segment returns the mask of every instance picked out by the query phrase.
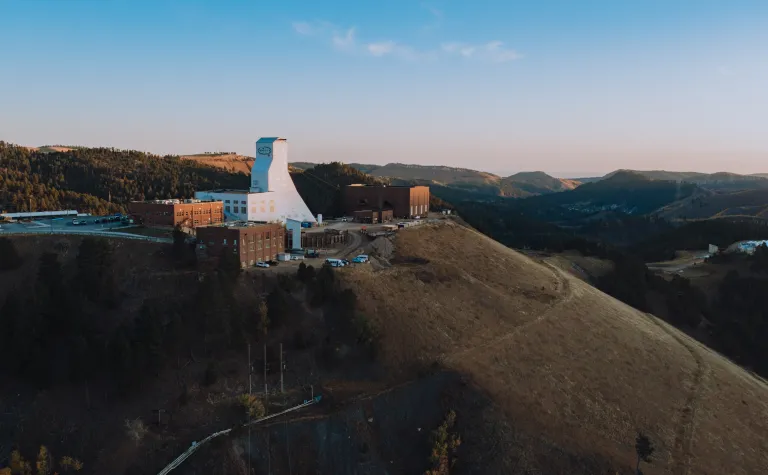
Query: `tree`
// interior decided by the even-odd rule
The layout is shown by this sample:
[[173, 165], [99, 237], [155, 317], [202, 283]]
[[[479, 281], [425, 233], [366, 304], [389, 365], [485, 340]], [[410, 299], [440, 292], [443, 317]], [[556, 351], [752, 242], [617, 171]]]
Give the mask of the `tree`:
[[187, 235], [181, 230], [180, 226], [176, 226], [173, 230], [173, 256], [175, 260], [180, 261], [185, 257], [186, 249], [186, 241]]
[[219, 259], [218, 269], [222, 276], [232, 282], [236, 281], [242, 270], [239, 254], [232, 252], [227, 249], [224, 249]]
[[268, 306], [266, 300], [262, 299], [259, 304], [258, 310], [260, 319], [260, 328], [266, 340], [270, 323], [269, 317]]
[[655, 449], [654, 448], [649, 438], [643, 433], [639, 432], [636, 438], [636, 442], [635, 446], [637, 455], [637, 459], [636, 470], [637, 475], [642, 475], [640, 468], [641, 460], [647, 463], [651, 463], [651, 457]]
[[13, 241], [6, 237], [0, 237], [0, 271], [12, 270], [20, 267], [23, 261], [17, 250]]
[[51, 466], [50, 455], [48, 451], [47, 447], [41, 445], [38, 454], [36, 463], [37, 475], [50, 475], [51, 471]]

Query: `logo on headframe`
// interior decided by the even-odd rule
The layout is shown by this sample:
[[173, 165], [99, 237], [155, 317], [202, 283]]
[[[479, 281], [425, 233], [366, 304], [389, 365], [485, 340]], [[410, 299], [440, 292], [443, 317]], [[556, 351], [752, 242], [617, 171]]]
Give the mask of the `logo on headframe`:
[[267, 146], [262, 146], [264, 147], [259, 147], [257, 150], [258, 154], [262, 155], [269, 156], [271, 157], [272, 153], [272, 148]]

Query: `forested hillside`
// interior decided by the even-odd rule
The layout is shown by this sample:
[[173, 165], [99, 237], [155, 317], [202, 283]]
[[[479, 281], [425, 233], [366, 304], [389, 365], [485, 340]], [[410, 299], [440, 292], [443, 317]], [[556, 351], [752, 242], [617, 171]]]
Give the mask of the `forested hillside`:
[[80, 211], [103, 214], [109, 212], [124, 211], [126, 203], [133, 200], [184, 197], [192, 197], [195, 190], [223, 187], [246, 187], [248, 183], [247, 177], [172, 156], [161, 157], [136, 151], [126, 151], [109, 148], [83, 148], [60, 152], [39, 152], [0, 141], [0, 210], [13, 211], [39, 211], [61, 209], [76, 209]]
[[360, 171], [348, 165], [337, 162], [326, 164], [319, 164], [308, 170], [298, 170], [291, 173], [295, 186], [313, 214], [322, 214], [326, 216], [340, 216], [343, 212], [341, 204], [341, 192], [343, 186], [357, 183], [370, 184], [387, 184], [386, 180], [375, 178]]

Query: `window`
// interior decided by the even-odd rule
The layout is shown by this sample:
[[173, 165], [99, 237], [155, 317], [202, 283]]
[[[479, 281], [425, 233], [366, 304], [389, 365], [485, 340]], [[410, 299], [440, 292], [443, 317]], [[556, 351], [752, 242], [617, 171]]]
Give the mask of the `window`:
[[274, 200], [270, 200], [269, 204], [270, 208], [270, 212], [275, 212], [275, 204]]
[[209, 243], [210, 246], [213, 246], [214, 244], [213, 240], [212, 242], [211, 240]]
[[237, 239], [233, 240], [233, 245], [236, 246], [237, 246]]
[[247, 214], [247, 208], [245, 207], [241, 207], [240, 210], [241, 213], [243, 214]]
[[230, 206], [225, 206], [225, 210], [226, 212], [230, 212]]
[[225, 239], [227, 238], [223, 239], [223, 245], [227, 245], [227, 240]]
[[241, 201], [240, 203], [243, 205], [247, 204], [246, 203], [246, 201]]
[[225, 203], [228, 204], [230, 203], [230, 200], [225, 200]]

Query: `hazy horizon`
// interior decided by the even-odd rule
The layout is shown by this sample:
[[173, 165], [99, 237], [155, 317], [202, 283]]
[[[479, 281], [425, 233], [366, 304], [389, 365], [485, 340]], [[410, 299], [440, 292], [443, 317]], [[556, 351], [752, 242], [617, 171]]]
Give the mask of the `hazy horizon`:
[[540, 170], [558, 176], [579, 177], [599, 175], [618, 169], [751, 173], [768, 173], [768, 53], [768, 2], [757, 0], [718, 2], [652, 0], [633, 2], [549, 0], [521, 6], [499, 0], [475, 2], [417, 2], [394, 0], [383, 5], [347, 0], [321, 4], [299, 0], [281, 2], [148, 0], [97, 2], [66, 0], [12, 1], [0, 2], [4, 26], [0, 33], [0, 54], [11, 73], [0, 75], [0, 90], [5, 91], [0, 119], [0, 140], [31, 146], [59, 143], [143, 150], [159, 154], [188, 154], [220, 150], [253, 155], [253, 144], [260, 136], [281, 136], [290, 140], [290, 161], [437, 164], [507, 175], [524, 170]]

